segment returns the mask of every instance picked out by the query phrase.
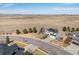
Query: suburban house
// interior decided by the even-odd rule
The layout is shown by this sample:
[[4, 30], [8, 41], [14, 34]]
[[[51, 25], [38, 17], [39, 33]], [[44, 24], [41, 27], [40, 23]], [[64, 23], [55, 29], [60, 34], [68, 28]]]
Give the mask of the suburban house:
[[24, 53], [24, 48], [21, 48], [19, 47], [15, 44], [14, 44], [10, 46], [9, 46], [5, 44], [0, 44], [0, 55], [23, 55]]
[[79, 46], [72, 43], [70, 45], [64, 48], [64, 50], [74, 55], [79, 55]]
[[79, 32], [72, 32], [65, 34], [71, 39], [71, 43], [73, 43], [77, 45], [79, 45]]
[[43, 34], [52, 39], [60, 39], [60, 35], [61, 36], [58, 31], [57, 29], [52, 28], [48, 28], [48, 30], [47, 28]]

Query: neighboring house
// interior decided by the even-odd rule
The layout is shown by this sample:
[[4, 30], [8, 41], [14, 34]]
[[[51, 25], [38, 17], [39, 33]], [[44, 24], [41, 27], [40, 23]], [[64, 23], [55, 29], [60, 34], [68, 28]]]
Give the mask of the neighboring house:
[[45, 33], [49, 35], [56, 35], [57, 32], [58, 34], [58, 30], [56, 29], [50, 28], [46, 30], [45, 29]]
[[21, 48], [16, 45], [16, 44], [9, 46], [6, 44], [0, 44], [0, 55], [23, 55], [24, 53], [24, 48]]
[[79, 46], [76, 45], [72, 43], [70, 45], [64, 48], [64, 50], [74, 55], [79, 55]]
[[79, 32], [69, 32], [71, 33], [67, 33], [67, 35], [71, 40], [71, 42], [77, 45], [79, 45]]
[[58, 31], [57, 29], [50, 28], [46, 30], [45, 31], [43, 34], [46, 35], [46, 36], [51, 38], [52, 39], [60, 39], [60, 35], [61, 36]]

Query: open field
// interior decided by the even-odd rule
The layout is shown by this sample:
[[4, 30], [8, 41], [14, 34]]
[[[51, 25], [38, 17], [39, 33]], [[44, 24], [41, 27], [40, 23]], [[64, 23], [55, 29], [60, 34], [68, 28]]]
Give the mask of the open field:
[[60, 31], [61, 29], [61, 27], [65, 26], [78, 27], [79, 27], [79, 15], [6, 15], [8, 16], [4, 15], [0, 15], [0, 32], [15, 32], [16, 29], [20, 29], [21, 30], [25, 28], [34, 27], [34, 26], [38, 28], [39, 29], [41, 27], [46, 27], [44, 28], [51, 27], [57, 27]]

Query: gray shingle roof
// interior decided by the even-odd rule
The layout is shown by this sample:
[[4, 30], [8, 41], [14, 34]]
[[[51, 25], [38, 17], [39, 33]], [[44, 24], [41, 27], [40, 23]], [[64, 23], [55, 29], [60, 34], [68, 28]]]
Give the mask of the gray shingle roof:
[[56, 29], [51, 28], [47, 29], [48, 31], [57, 33], [59, 31]]
[[7, 44], [1, 44], [0, 47], [0, 54], [3, 55], [11, 55], [15, 52], [16, 55], [23, 55], [23, 53], [24, 49], [19, 47], [15, 44], [11, 46], [5, 45]]

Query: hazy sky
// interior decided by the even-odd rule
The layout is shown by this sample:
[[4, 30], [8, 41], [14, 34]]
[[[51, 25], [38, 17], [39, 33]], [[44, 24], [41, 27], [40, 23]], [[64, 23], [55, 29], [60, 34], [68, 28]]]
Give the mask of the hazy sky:
[[24, 3], [26, 4], [22, 3], [24, 4], [20, 3], [15, 4], [12, 3], [8, 4], [0, 4], [0, 14], [79, 14], [79, 3]]

